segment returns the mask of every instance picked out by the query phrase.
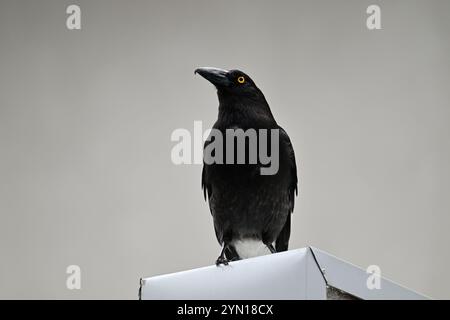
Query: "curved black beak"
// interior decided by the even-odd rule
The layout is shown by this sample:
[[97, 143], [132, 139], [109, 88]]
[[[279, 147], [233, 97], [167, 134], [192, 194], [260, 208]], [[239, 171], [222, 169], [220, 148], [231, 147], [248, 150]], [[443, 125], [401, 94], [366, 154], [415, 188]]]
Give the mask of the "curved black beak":
[[194, 73], [194, 74], [198, 74], [197, 73], [217, 87], [221, 87], [228, 86], [232, 83], [231, 82], [228, 78], [228, 71], [226, 70], [221, 69], [217, 68], [204, 67], [202, 68], [197, 68]]

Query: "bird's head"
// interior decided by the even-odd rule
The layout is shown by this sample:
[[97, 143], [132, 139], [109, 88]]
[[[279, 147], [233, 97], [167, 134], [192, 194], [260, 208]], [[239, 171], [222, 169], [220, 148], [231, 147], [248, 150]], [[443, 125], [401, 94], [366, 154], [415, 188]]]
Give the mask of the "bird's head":
[[195, 69], [195, 74], [198, 74], [210, 82], [216, 87], [220, 104], [219, 107], [225, 111], [244, 111], [249, 117], [251, 114], [255, 115], [264, 116], [272, 120], [273, 118], [267, 102], [261, 90], [257, 87], [252, 79], [245, 73], [239, 70], [225, 70], [217, 68], [205, 67]]
[[200, 75], [214, 85], [217, 89], [220, 98], [221, 96], [234, 97], [239, 99], [246, 98], [264, 98], [262, 93], [248, 75], [239, 70], [225, 70], [217, 68], [203, 67], [195, 70], [195, 73]]

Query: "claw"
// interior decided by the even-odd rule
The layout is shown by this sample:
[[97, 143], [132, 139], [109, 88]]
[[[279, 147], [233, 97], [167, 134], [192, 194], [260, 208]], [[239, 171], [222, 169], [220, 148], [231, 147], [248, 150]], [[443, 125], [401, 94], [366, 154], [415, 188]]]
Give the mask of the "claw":
[[217, 258], [216, 262], [216, 266], [220, 266], [221, 264], [226, 265], [228, 265], [229, 262], [225, 255], [225, 249], [228, 247], [226, 246], [228, 245], [224, 244], [223, 248], [219, 257]]
[[220, 266], [221, 264], [226, 265], [230, 264], [229, 263], [229, 261], [225, 258], [223, 256], [219, 256], [216, 261], [216, 266]]

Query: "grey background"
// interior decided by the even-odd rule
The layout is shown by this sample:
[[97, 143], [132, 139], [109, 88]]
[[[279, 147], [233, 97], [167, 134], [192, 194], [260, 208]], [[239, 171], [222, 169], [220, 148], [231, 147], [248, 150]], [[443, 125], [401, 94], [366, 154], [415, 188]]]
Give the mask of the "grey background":
[[[291, 249], [313, 245], [360, 266], [379, 265], [384, 276], [434, 298], [450, 298], [449, 262], [450, 158], [449, 62], [450, 1], [431, 1], [199, 1], [4, 1], [0, 1], [0, 298], [136, 298], [139, 278], [212, 264], [221, 249], [216, 242], [208, 208], [201, 195], [199, 165], [174, 166], [170, 159], [172, 131], [177, 128], [192, 129], [194, 120], [202, 120], [207, 127], [214, 123], [218, 105], [213, 87], [192, 72], [198, 65], [241, 69], [249, 73], [264, 92], [279, 123], [288, 131], [295, 147], [300, 175], [300, 195], [293, 218]], [[65, 10], [68, 4], [82, 5], [82, 31], [67, 31]], [[370, 31], [365, 27], [367, 5], [375, 3], [382, 7], [382, 30]], [[76, 264], [82, 268], [82, 290], [66, 290], [66, 266]]]

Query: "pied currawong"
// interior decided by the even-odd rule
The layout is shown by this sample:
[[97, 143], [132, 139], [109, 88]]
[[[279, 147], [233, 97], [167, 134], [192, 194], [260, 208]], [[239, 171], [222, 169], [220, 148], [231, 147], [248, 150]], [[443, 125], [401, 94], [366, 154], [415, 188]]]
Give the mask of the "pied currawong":
[[[248, 75], [238, 70], [224, 70], [216, 68], [199, 68], [194, 71], [213, 84], [216, 88], [219, 101], [218, 119], [212, 128], [223, 135], [223, 160], [208, 164], [204, 161], [202, 176], [202, 186], [205, 197], [208, 201], [214, 224], [215, 232], [218, 241], [223, 248], [215, 264], [226, 264], [231, 261], [287, 250], [290, 236], [291, 215], [294, 207], [294, 199], [297, 194], [297, 172], [294, 151], [288, 135], [277, 123], [263, 94]], [[244, 163], [225, 161], [227, 149], [227, 129], [240, 129], [245, 132], [252, 128], [257, 134], [257, 143], [258, 157], [257, 162], [250, 162], [247, 154]], [[266, 154], [273, 153], [273, 139], [262, 140], [260, 131], [265, 128], [269, 138], [271, 130], [278, 130], [278, 155], [270, 154], [271, 158], [278, 157], [278, 169], [275, 174], [262, 174], [260, 169], [268, 163], [260, 160], [261, 143], [266, 143], [263, 149], [269, 150]], [[249, 152], [250, 138], [245, 137], [245, 152]], [[204, 144], [204, 149], [215, 140], [211, 135]], [[237, 153], [235, 148], [232, 157], [236, 160]]]

